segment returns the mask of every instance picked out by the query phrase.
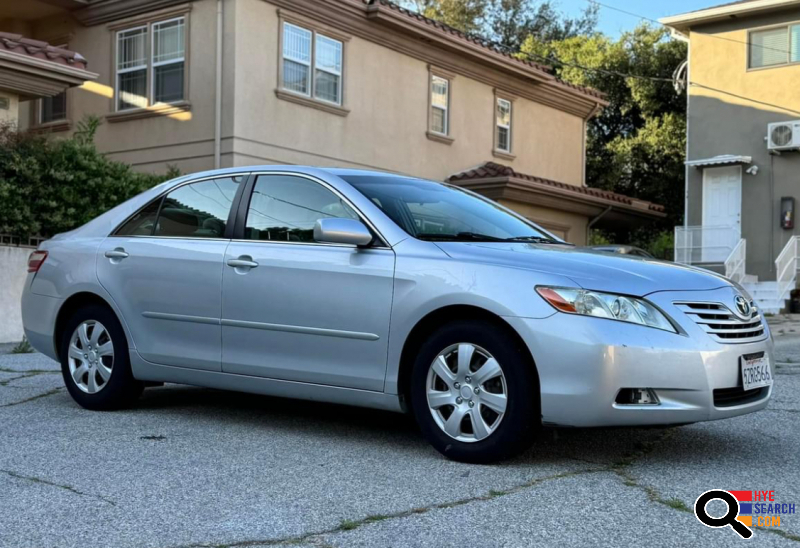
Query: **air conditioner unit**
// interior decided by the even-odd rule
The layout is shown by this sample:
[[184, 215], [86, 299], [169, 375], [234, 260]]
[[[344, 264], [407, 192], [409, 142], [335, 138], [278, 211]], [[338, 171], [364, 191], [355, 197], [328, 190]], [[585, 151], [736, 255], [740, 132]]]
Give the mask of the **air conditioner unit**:
[[800, 120], [772, 123], [768, 125], [768, 132], [767, 139], [768, 149], [776, 151], [795, 150], [800, 149]]

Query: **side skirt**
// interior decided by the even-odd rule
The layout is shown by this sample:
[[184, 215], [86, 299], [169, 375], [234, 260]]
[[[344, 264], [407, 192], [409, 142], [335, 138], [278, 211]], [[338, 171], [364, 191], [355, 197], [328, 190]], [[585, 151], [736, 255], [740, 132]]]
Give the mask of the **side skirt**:
[[145, 360], [134, 350], [129, 350], [133, 376], [139, 380], [147, 382], [166, 382], [279, 397], [307, 400], [371, 408], [397, 412], [403, 412], [399, 396], [371, 391], [283, 380], [154, 364]]

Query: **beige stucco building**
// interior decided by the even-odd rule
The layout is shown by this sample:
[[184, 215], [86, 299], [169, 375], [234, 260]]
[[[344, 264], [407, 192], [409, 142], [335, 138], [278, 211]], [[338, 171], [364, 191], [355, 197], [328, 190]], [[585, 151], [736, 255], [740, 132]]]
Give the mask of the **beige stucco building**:
[[724, 272], [745, 284], [766, 310], [779, 311], [794, 286], [800, 229], [796, 216], [800, 201], [800, 30], [800, 0], [748, 0], [666, 18], [661, 21], [689, 43], [688, 79], [689, 87], [686, 189], [686, 226], [676, 228], [676, 259], [682, 262], [701, 264]]
[[[20, 107], [20, 119], [34, 130], [66, 135], [80, 118], [90, 114], [103, 118], [96, 142], [102, 151], [141, 170], [162, 171], [175, 164], [182, 172], [259, 164], [297, 164], [348, 166], [391, 171], [463, 184], [498, 199], [572, 242], [584, 244], [589, 226], [634, 225], [664, 216], [660, 206], [585, 187], [585, 125], [606, 103], [600, 93], [561, 82], [545, 67], [511, 57], [486, 44], [382, 0], [26, 0], [24, 7], [0, 6], [0, 28], [83, 52], [100, 77], [78, 89], [69, 90], [56, 109], [33, 103]], [[498, 176], [496, 165], [512, 171]]]

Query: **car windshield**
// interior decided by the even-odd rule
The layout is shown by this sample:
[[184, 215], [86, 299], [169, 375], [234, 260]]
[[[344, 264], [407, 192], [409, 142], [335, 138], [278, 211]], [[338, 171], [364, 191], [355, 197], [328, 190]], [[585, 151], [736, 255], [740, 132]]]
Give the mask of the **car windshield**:
[[400, 227], [415, 238], [433, 241], [515, 241], [545, 243], [563, 243], [525, 220], [511, 214], [492, 202], [478, 197], [455, 186], [399, 176], [359, 175], [340, 176], [378, 206]]

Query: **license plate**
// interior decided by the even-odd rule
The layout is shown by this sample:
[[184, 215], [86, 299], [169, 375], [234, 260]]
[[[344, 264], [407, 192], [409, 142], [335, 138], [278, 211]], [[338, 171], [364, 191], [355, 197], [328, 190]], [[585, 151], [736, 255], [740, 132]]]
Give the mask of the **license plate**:
[[773, 382], [770, 369], [769, 358], [763, 353], [748, 355], [740, 357], [743, 388], [745, 391], [767, 386], [771, 386]]

